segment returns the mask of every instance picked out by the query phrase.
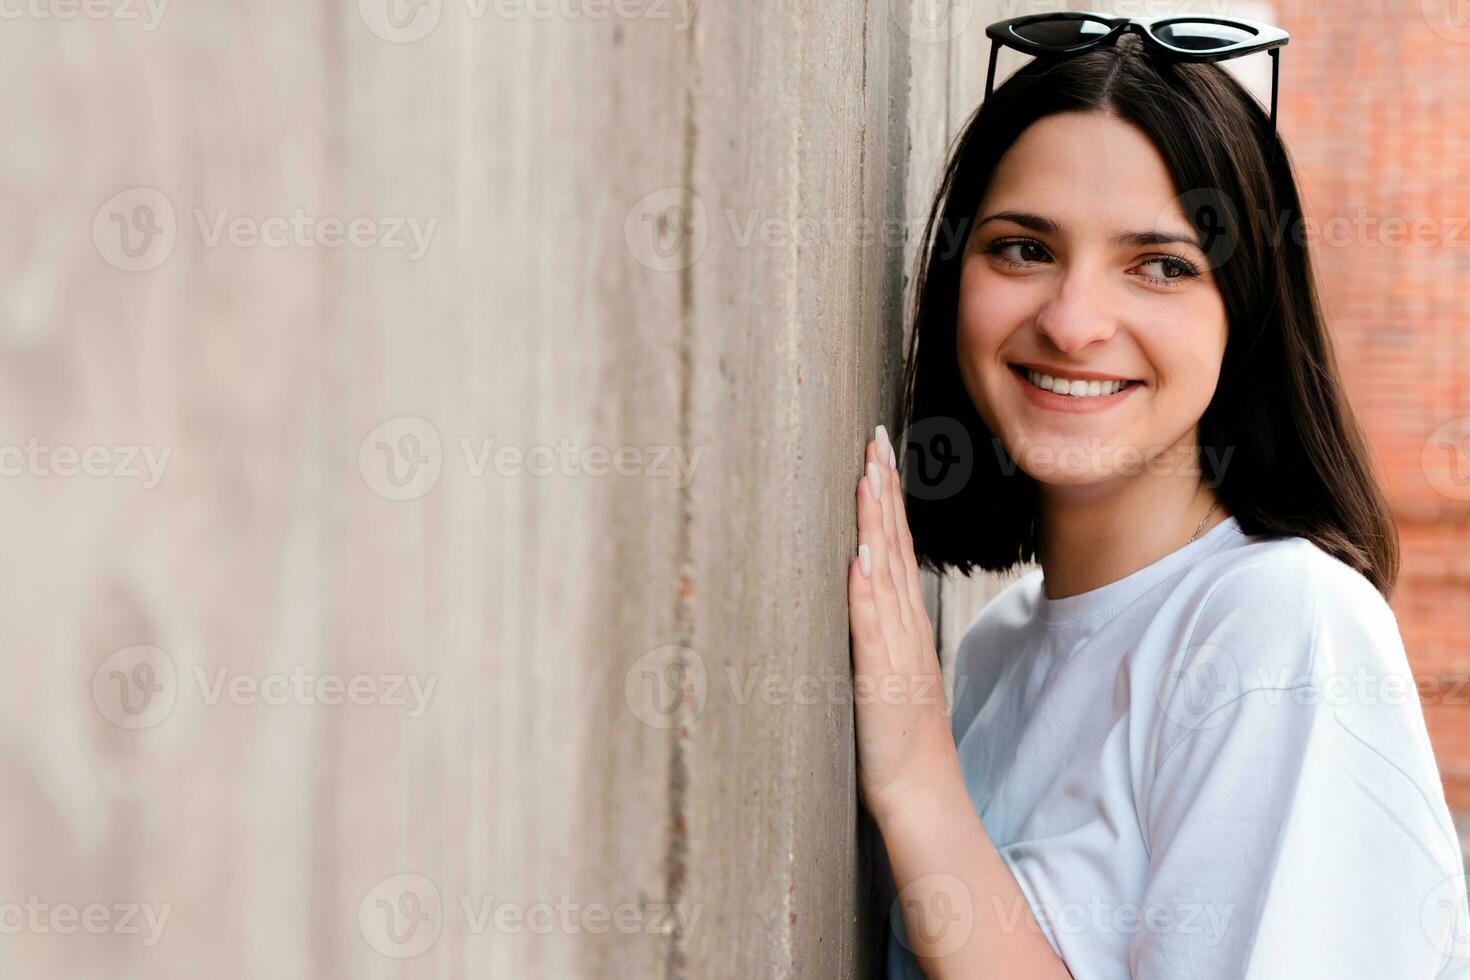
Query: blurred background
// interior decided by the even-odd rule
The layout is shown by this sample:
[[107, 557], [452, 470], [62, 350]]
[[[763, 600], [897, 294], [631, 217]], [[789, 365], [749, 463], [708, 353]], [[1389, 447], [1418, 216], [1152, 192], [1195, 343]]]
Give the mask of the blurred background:
[[[0, 246], [0, 677], [0, 973], [17, 977], [874, 977], [887, 912], [873, 899], [873, 837], [855, 800], [845, 573], [856, 542], [850, 503], [865, 441], [894, 405], [915, 249], [946, 146], [983, 94], [990, 22], [1068, 4], [952, 0], [699, 4], [692, 0], [349, 0], [281, 6], [154, 0], [0, 0], [0, 139], [5, 147]], [[1470, 814], [1470, 47], [1470, 6], [1462, 0], [1349, 3], [1137, 2], [1070, 6], [1140, 16], [1190, 13], [1273, 21], [1294, 35], [1281, 57], [1280, 126], [1300, 171], [1322, 292], [1349, 386], [1401, 523], [1406, 565], [1394, 602], [1452, 807]], [[929, 600], [945, 654], [1001, 581], [929, 579]], [[1271, 62], [1261, 55], [1226, 64], [1266, 100]], [[1027, 60], [1006, 50], [998, 79]]]

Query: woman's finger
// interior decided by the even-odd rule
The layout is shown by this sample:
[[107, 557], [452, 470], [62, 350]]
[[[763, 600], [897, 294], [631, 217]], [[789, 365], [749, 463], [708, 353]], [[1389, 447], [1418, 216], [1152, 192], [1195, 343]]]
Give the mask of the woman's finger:
[[867, 547], [870, 558], [870, 580], [874, 602], [890, 653], [903, 635], [903, 622], [899, 607], [897, 585], [893, 579], [888, 543], [882, 523], [882, 471], [877, 462], [878, 456], [875, 445], [869, 442], [865, 475], [859, 479], [856, 491], [859, 545]]
[[[871, 556], [861, 550], [849, 565], [849, 601], [850, 627], [853, 639], [853, 658], [856, 673], [865, 675], [880, 672], [888, 667], [887, 655], [881, 655], [885, 642], [877, 611], [870, 576]], [[864, 575], [863, 568], [869, 567], [869, 573]]]
[[883, 526], [889, 575], [894, 584], [900, 623], [905, 630], [910, 628], [913, 617], [908, 595], [908, 584], [898, 543], [896, 513], [894, 507], [894, 483], [891, 478], [892, 470], [890, 457], [892, 450], [884, 427], [880, 425], [875, 430], [874, 462], [878, 467], [883, 489], [881, 504]]
[[913, 606], [916, 616], [925, 627], [929, 626], [927, 614], [923, 599], [922, 582], [914, 550], [912, 534], [907, 518], [901, 476], [896, 469], [893, 474], [894, 485], [894, 498], [900, 550], [905, 570], [905, 577]]

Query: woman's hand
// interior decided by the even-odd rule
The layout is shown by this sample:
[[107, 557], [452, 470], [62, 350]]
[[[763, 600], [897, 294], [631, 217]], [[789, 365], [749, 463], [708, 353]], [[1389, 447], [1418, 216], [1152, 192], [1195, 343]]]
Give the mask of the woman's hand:
[[849, 567], [849, 603], [854, 667], [859, 779], [864, 804], [880, 823], [903, 803], [951, 789], [955, 781], [962, 782], [931, 624], [923, 602], [919, 573], [903, 503], [894, 451], [882, 425], [867, 446], [865, 472], [857, 487], [858, 554]]

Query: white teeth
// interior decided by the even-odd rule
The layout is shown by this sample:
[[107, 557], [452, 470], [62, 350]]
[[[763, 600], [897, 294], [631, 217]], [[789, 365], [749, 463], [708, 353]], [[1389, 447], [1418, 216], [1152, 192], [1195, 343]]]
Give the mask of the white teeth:
[[1060, 379], [1028, 369], [1026, 375], [1030, 382], [1040, 388], [1075, 397], [1095, 397], [1112, 395], [1122, 389], [1128, 382], [1122, 381], [1094, 381]]

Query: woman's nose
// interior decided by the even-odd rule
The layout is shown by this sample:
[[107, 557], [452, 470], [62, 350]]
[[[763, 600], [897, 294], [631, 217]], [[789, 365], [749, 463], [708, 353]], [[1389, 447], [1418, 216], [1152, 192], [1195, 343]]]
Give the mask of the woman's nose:
[[1091, 344], [1111, 337], [1115, 330], [1117, 313], [1111, 306], [1112, 301], [1100, 273], [1081, 266], [1073, 266], [1058, 280], [1057, 291], [1041, 308], [1036, 318], [1036, 329], [1050, 340], [1057, 350], [1069, 354], [1079, 352]]

